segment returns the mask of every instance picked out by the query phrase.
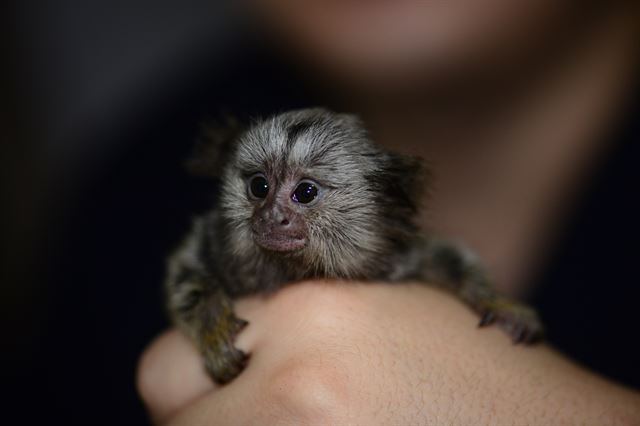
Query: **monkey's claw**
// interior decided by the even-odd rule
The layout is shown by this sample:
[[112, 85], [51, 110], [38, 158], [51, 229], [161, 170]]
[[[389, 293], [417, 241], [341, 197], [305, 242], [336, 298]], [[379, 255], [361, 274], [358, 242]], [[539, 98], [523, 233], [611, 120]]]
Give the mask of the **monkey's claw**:
[[505, 332], [510, 336], [514, 344], [521, 343], [529, 344], [541, 340], [543, 336], [543, 326], [538, 316], [534, 310], [526, 306], [506, 301], [497, 301], [490, 304], [483, 309], [482, 315], [478, 326], [483, 327], [495, 323]]
[[229, 322], [223, 324], [227, 327], [219, 325], [209, 333], [206, 340], [206, 344], [203, 350], [205, 368], [209, 374], [217, 383], [224, 384], [229, 382], [239, 375], [245, 368], [249, 359], [249, 355], [234, 346], [234, 342], [238, 333], [248, 325], [248, 321], [233, 316]]
[[248, 321], [240, 318], [234, 317], [232, 321], [233, 323], [233, 327], [232, 336], [235, 340], [235, 338], [239, 332], [240, 333], [249, 323]]
[[204, 358], [206, 370], [217, 383], [222, 384], [228, 383], [240, 374], [246, 366], [249, 358], [249, 355], [233, 346], [233, 344], [226, 344], [218, 351], [209, 350], [204, 352]]

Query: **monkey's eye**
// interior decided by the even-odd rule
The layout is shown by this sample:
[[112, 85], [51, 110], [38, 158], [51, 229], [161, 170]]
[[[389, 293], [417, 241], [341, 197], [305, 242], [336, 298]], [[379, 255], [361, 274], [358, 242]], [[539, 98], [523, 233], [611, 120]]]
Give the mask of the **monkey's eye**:
[[267, 179], [262, 175], [256, 175], [250, 179], [249, 184], [249, 192], [253, 197], [262, 199], [266, 197], [269, 191], [269, 187]]
[[301, 181], [296, 188], [291, 197], [293, 201], [303, 204], [307, 204], [315, 200], [318, 195], [318, 188], [313, 182], [305, 181]]

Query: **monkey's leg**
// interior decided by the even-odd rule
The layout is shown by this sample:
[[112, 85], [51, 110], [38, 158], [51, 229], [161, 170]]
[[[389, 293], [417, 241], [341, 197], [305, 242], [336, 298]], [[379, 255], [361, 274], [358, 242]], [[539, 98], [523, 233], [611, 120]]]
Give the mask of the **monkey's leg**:
[[205, 224], [204, 219], [199, 219], [194, 222], [194, 228], [182, 245], [169, 260], [166, 287], [168, 309], [174, 324], [190, 337], [203, 355], [205, 368], [216, 382], [225, 383], [236, 377], [244, 368], [248, 359], [246, 354], [234, 347], [234, 341], [237, 334], [246, 326], [247, 322], [236, 317], [231, 300], [224, 291], [218, 277], [209, 275], [205, 266], [206, 259], [202, 258], [203, 247], [210, 243], [204, 228]]
[[455, 294], [481, 316], [479, 327], [495, 323], [511, 337], [514, 343], [531, 343], [543, 338], [543, 326], [535, 310], [525, 305], [518, 303], [498, 294], [491, 285], [483, 269], [479, 263], [471, 254], [445, 242], [434, 242], [426, 245], [424, 263], [421, 268], [423, 272], [422, 279], [447, 289]]
[[215, 381], [222, 384], [230, 381], [240, 374], [246, 365], [249, 356], [235, 347], [234, 342], [237, 335], [249, 322], [237, 317], [233, 310], [231, 299], [220, 289], [211, 291], [207, 289], [206, 282], [201, 278], [192, 278], [176, 284], [172, 287], [173, 291], [169, 296], [169, 305], [174, 323], [194, 341], [203, 356], [205, 369]]

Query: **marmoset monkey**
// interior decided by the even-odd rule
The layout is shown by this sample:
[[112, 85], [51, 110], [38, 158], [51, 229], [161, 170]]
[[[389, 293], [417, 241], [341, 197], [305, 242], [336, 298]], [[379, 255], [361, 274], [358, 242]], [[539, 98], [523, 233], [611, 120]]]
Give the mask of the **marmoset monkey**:
[[281, 114], [257, 123], [236, 137], [215, 137], [207, 154], [211, 172], [221, 178], [221, 195], [216, 207], [207, 214], [196, 219], [192, 230], [182, 245], [170, 258], [167, 279], [168, 306], [174, 323], [194, 341], [203, 355], [206, 369], [216, 382], [225, 383], [237, 376], [247, 363], [247, 355], [234, 347], [234, 338], [248, 323], [234, 315], [232, 300], [245, 295], [275, 291], [286, 283], [315, 278], [329, 278], [397, 282], [419, 281], [444, 288], [456, 295], [481, 316], [479, 326], [497, 322], [515, 342], [533, 342], [541, 336], [542, 327], [534, 310], [496, 295], [478, 262], [470, 255], [450, 244], [420, 235], [414, 221], [427, 175], [421, 160], [394, 154], [371, 142], [359, 118], [322, 109], [306, 109]]

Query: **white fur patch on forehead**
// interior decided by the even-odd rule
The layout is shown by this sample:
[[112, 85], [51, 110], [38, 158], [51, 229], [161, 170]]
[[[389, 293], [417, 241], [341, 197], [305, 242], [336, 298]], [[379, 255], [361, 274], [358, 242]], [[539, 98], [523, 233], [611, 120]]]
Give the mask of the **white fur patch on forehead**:
[[371, 172], [375, 162], [370, 161], [371, 157], [379, 153], [378, 149], [371, 144], [360, 121], [352, 116], [340, 114], [317, 108], [293, 111], [276, 116], [258, 123], [241, 138], [236, 155], [236, 165], [244, 172], [250, 173], [259, 171], [267, 173], [281, 174], [295, 171], [328, 181], [342, 181], [351, 175]]

